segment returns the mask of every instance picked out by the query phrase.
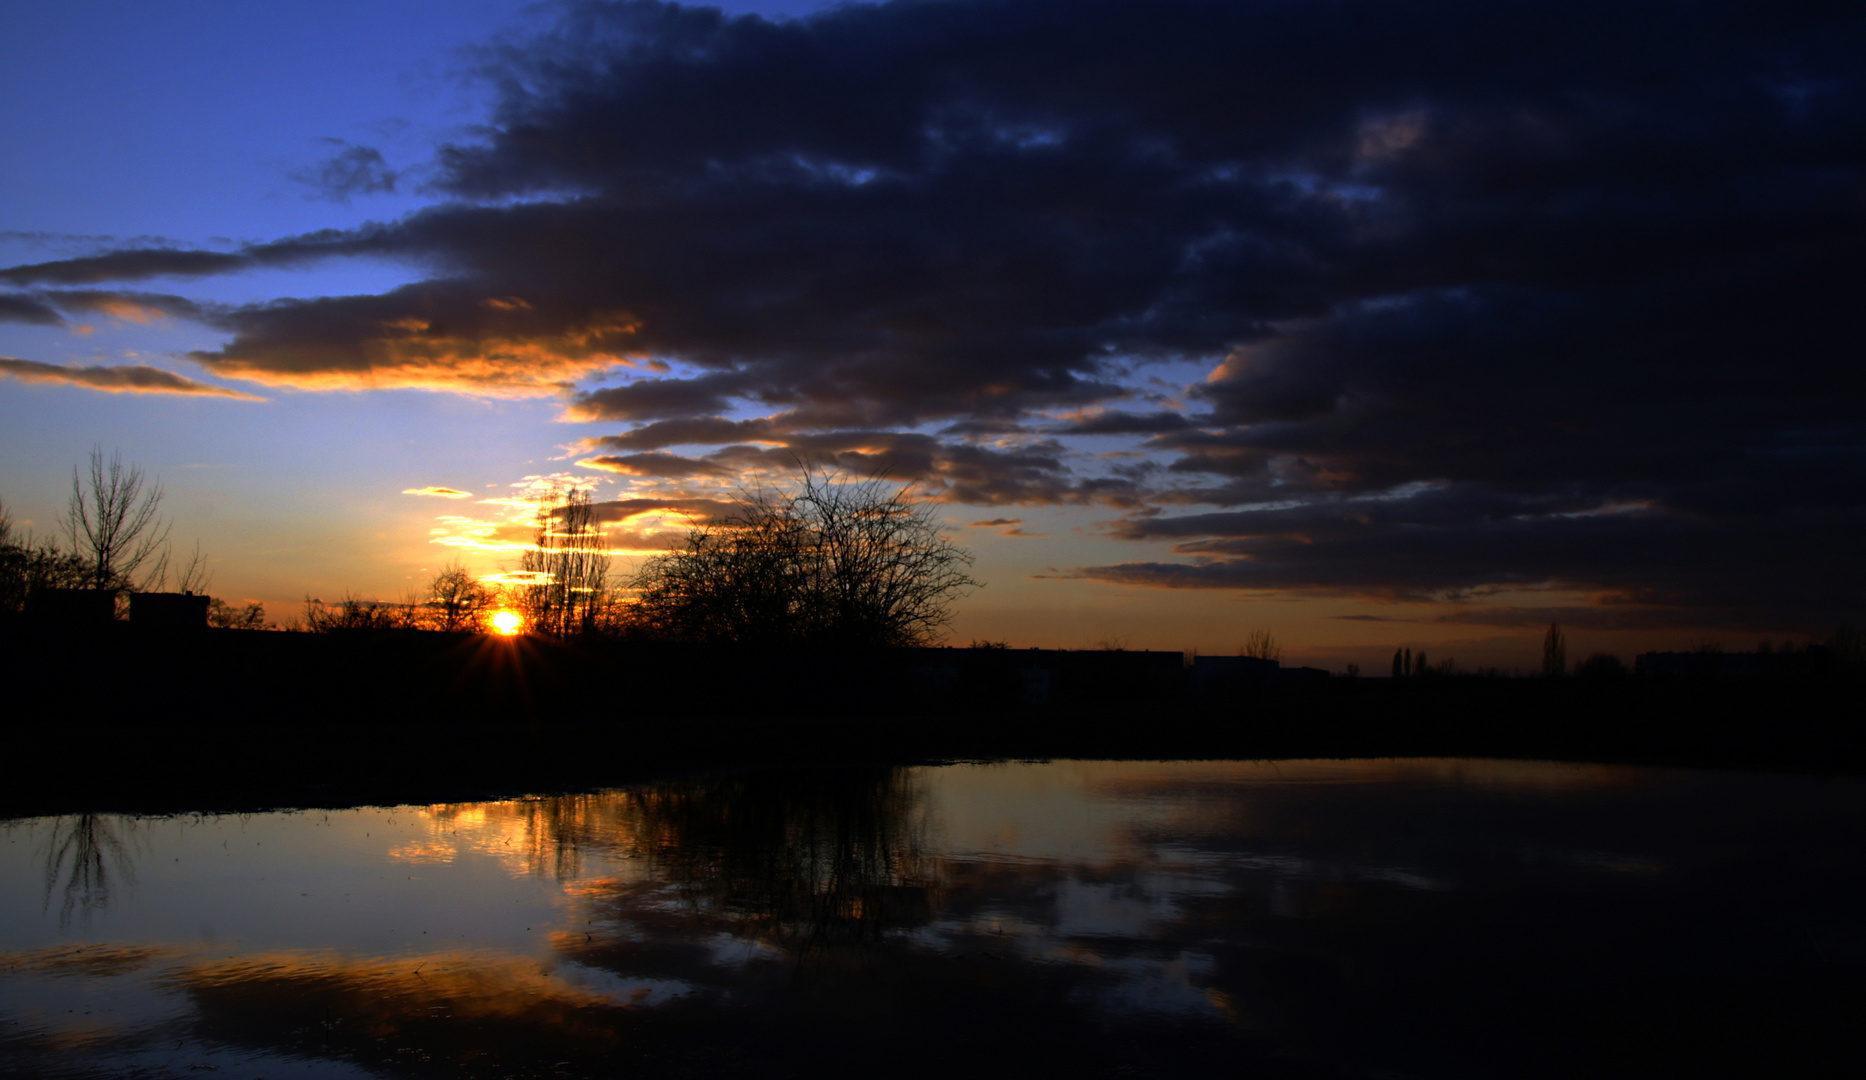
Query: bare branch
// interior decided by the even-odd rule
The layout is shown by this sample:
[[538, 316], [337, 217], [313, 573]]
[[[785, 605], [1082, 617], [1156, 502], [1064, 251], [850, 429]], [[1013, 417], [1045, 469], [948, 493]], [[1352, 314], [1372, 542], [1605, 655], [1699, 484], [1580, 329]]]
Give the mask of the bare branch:
[[107, 463], [99, 446], [92, 450], [88, 480], [74, 467], [71, 493], [62, 520], [72, 550], [88, 564], [90, 588], [119, 589], [160, 584], [166, 579], [169, 524], [158, 515], [163, 490], [159, 480], [145, 492], [145, 476], [140, 468], [124, 465], [120, 452], [113, 452]]

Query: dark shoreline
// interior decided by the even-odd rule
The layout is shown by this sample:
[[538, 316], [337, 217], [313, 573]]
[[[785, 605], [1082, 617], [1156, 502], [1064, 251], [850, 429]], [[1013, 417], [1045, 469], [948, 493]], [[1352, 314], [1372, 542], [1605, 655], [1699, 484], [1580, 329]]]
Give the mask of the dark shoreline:
[[7, 725], [8, 761], [0, 788], [0, 818], [87, 812], [163, 814], [454, 802], [583, 791], [693, 774], [772, 766], [899, 765], [955, 760], [1100, 759], [1238, 759], [1471, 757], [1791, 772], [1820, 775], [1866, 775], [1866, 730], [1857, 683], [1722, 684], [1623, 679], [1605, 682], [1453, 679], [1430, 681], [1343, 680], [1223, 701], [1133, 700], [1041, 708], [986, 708], [905, 702], [888, 709], [865, 709], [844, 701], [817, 709], [690, 706], [645, 718], [456, 720], [443, 715], [370, 719], [154, 719], [17, 717]]

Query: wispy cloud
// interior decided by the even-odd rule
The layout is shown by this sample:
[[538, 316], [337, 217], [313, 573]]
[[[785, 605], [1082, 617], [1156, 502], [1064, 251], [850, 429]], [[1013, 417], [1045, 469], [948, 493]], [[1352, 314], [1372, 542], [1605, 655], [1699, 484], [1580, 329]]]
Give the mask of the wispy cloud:
[[443, 486], [426, 486], [424, 487], [404, 489], [401, 493], [407, 495], [439, 497], [451, 499], [470, 498], [472, 493]]
[[291, 174], [292, 178], [312, 189], [313, 197], [339, 203], [348, 203], [353, 196], [381, 193], [394, 193], [400, 174], [389, 167], [381, 152], [372, 147], [352, 144], [340, 139], [326, 139], [326, 143], [336, 148], [335, 152], [314, 168], [301, 169]]
[[265, 401], [265, 398], [229, 388], [198, 382], [165, 370], [142, 365], [104, 366], [64, 366], [14, 358], [0, 357], [0, 374], [22, 382], [62, 384], [115, 393], [168, 394], [219, 397], [248, 401]]

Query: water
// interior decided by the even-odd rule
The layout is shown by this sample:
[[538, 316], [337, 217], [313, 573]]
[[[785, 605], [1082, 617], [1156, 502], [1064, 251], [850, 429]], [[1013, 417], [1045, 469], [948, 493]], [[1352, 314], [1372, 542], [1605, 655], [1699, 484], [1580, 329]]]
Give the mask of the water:
[[147, 820], [95, 814], [0, 825], [0, 1075], [291, 1077], [456, 1076], [970, 1074], [1403, 1076], [1738, 1075], [1862, 1065], [1855, 1029], [1866, 991], [1866, 783], [1848, 780], [1481, 761], [1254, 763], [1026, 763], [751, 773], [572, 796], [474, 804]]

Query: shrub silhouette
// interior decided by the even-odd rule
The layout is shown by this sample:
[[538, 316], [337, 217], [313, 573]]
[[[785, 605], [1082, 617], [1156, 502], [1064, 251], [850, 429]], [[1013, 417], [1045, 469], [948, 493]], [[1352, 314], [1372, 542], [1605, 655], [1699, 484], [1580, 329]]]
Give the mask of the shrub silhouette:
[[675, 640], [749, 644], [799, 643], [906, 646], [935, 643], [948, 623], [952, 600], [981, 584], [966, 574], [973, 556], [941, 536], [932, 507], [878, 478], [851, 483], [835, 474], [804, 469], [795, 490], [747, 493], [728, 516], [690, 533], [684, 546], [647, 562], [634, 582], [638, 595], [632, 621], [651, 634]]

